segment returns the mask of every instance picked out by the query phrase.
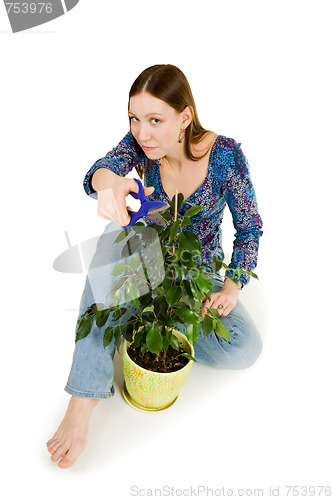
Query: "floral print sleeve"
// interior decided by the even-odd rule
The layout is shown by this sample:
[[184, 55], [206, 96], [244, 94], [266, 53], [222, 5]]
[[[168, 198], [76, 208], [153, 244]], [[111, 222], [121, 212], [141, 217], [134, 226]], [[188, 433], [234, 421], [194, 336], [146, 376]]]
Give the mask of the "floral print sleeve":
[[128, 173], [135, 167], [138, 165], [143, 165], [145, 156], [141, 148], [137, 144], [130, 131], [128, 133], [117, 146], [107, 153], [106, 156], [96, 161], [92, 167], [90, 168], [85, 177], [83, 183], [84, 188], [87, 194], [93, 198], [97, 199], [97, 194], [92, 187], [91, 182], [92, 177], [95, 171], [100, 168], [106, 168], [118, 175], [124, 176]]
[[[226, 144], [225, 153], [227, 161], [223, 170], [221, 187], [223, 196], [231, 212], [234, 226], [236, 230], [235, 239], [233, 245], [233, 251], [229, 267], [236, 269], [242, 268], [246, 270], [252, 270], [256, 267], [259, 243], [259, 239], [262, 234], [262, 221], [258, 212], [258, 208], [254, 188], [250, 177], [248, 161], [242, 151], [240, 143], [236, 143], [233, 139], [229, 139], [229, 144]], [[243, 272], [238, 278], [243, 286], [249, 281], [249, 276]], [[238, 277], [235, 273], [230, 272], [225, 275], [232, 275]]]

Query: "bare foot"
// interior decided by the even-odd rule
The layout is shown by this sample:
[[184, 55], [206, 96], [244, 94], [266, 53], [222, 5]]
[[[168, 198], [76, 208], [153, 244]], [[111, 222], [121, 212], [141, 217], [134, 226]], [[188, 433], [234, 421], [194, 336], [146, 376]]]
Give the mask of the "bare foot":
[[66, 414], [58, 429], [52, 438], [48, 441], [46, 445], [51, 456], [51, 461], [56, 462], [60, 459], [58, 466], [61, 468], [67, 468], [73, 465], [78, 457], [85, 448], [89, 425], [90, 417], [93, 409], [98, 403], [97, 399], [72, 396], [70, 400]]

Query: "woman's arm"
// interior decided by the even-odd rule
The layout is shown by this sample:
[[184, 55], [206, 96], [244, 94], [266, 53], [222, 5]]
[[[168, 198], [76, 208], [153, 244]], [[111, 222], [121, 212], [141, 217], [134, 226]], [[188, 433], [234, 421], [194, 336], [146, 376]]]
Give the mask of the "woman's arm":
[[[248, 162], [239, 145], [233, 139], [227, 147], [231, 150], [226, 152], [228, 158], [228, 162], [222, 185], [222, 192], [231, 212], [234, 226], [236, 230], [232, 256], [229, 267], [235, 269], [242, 268], [246, 270], [253, 270], [257, 264], [257, 260], [259, 244], [259, 239], [262, 234], [262, 221], [258, 211], [256, 196], [250, 176]], [[227, 272], [226, 274], [237, 278], [243, 287], [250, 279], [247, 274], [243, 273], [239, 276], [235, 273], [231, 272]]]
[[[125, 177], [127, 173], [139, 164], [144, 165], [145, 156], [129, 132], [122, 141], [103, 158], [97, 161], [90, 169], [87, 173], [84, 180], [84, 188], [87, 194], [94, 198], [98, 198], [97, 209], [97, 214], [101, 217], [112, 221], [121, 226], [129, 225], [130, 217], [128, 210], [134, 210], [126, 204], [126, 197], [132, 192], [138, 192], [138, 185], [134, 179]], [[144, 187], [145, 196], [149, 196], [154, 191], [154, 187]]]
[[[107, 153], [106, 156], [96, 161], [86, 174], [83, 182], [84, 188], [88, 195], [96, 199], [98, 194], [95, 192], [108, 187], [112, 184], [112, 177], [111, 173], [124, 177], [129, 172], [138, 165], [143, 165], [145, 160], [145, 155], [132, 136], [131, 132], [128, 133], [117, 146]], [[100, 168], [102, 171], [95, 175], [94, 175]]]

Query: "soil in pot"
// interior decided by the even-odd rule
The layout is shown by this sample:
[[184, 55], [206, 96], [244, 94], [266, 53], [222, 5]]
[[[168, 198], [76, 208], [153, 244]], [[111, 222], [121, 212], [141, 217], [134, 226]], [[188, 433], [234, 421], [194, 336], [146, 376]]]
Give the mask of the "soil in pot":
[[174, 372], [183, 368], [190, 360], [184, 356], [180, 355], [186, 351], [181, 347], [178, 352], [171, 346], [168, 347], [167, 351], [163, 351], [158, 354], [154, 354], [148, 351], [142, 354], [140, 347], [134, 348], [132, 344], [127, 350], [129, 357], [138, 365], [145, 369], [156, 372], [165, 373]]

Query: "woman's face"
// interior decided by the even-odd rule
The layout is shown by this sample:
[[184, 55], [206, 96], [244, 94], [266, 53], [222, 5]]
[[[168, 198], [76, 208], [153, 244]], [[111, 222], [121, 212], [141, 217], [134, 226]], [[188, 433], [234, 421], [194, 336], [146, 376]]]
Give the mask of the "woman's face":
[[178, 112], [164, 101], [157, 98], [146, 92], [143, 92], [130, 98], [129, 107], [129, 112], [131, 133], [142, 148], [147, 157], [151, 159], [158, 159], [168, 154], [170, 155], [174, 154], [182, 148], [183, 144], [178, 144], [179, 134], [181, 129], [185, 129], [191, 119], [188, 120], [189, 110], [188, 106], [182, 113]]

